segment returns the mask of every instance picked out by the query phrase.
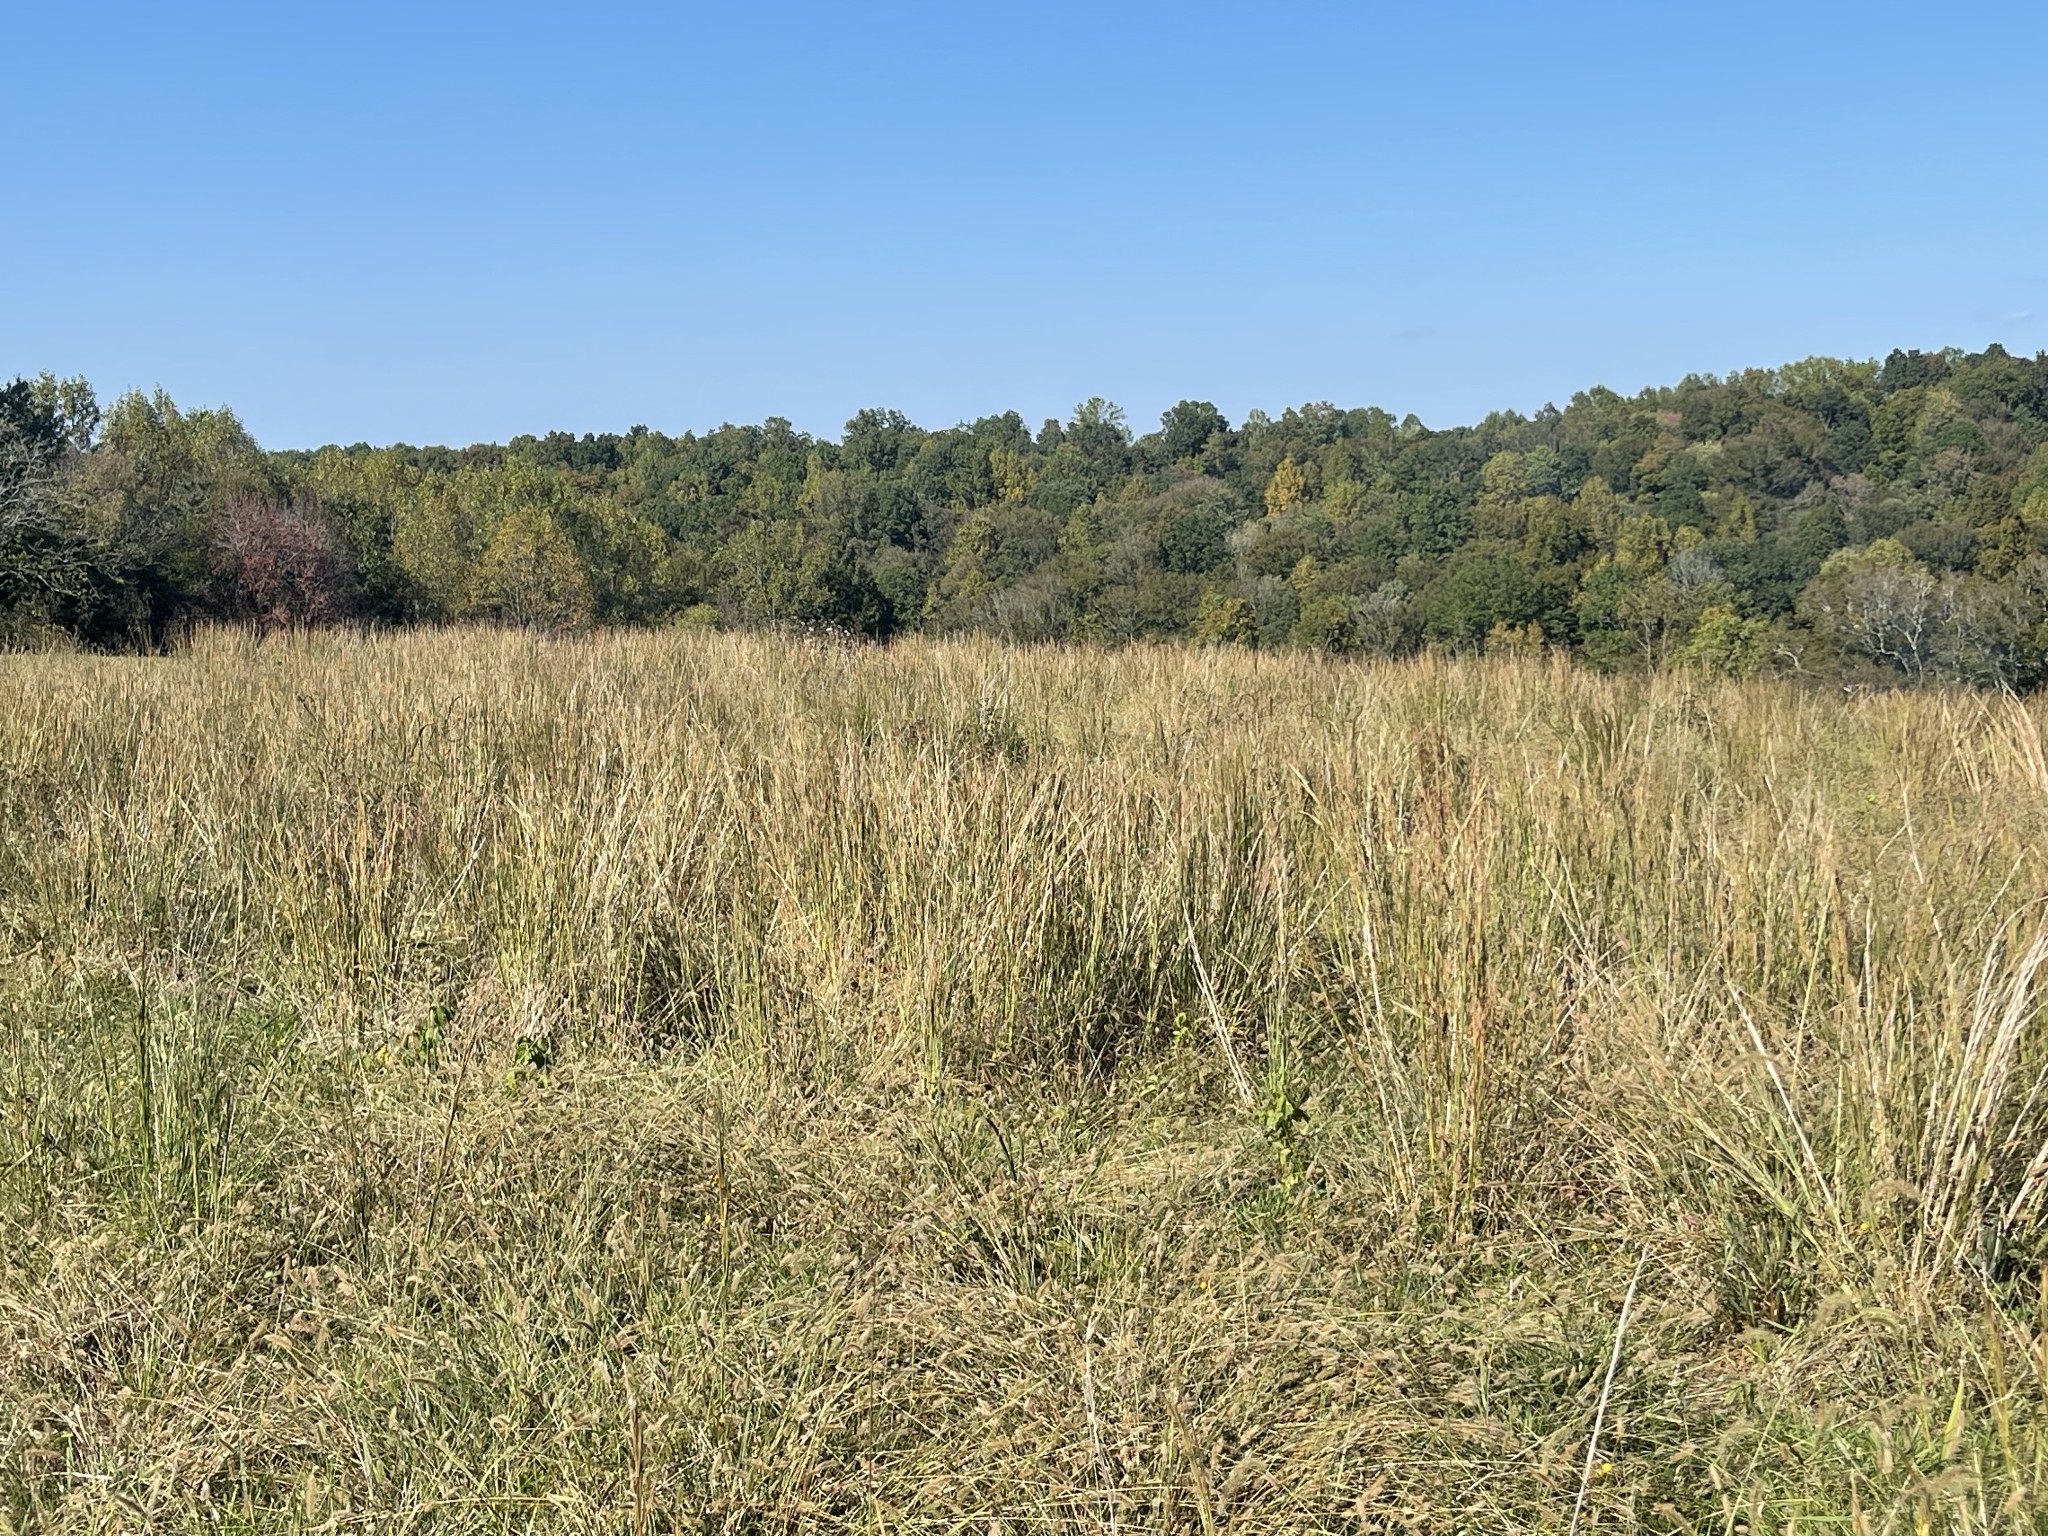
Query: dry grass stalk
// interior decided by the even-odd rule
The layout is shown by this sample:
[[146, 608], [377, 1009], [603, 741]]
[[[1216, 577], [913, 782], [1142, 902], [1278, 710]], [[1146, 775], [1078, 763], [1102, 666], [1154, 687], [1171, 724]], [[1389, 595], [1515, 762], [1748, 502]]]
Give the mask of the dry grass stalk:
[[2035, 913], [2048, 888], [2048, 781], [2018, 717], [1933, 695], [1840, 698], [1776, 685], [1598, 677], [1528, 661], [1356, 665], [1226, 651], [1071, 651], [915, 641], [884, 650], [738, 636], [595, 635], [567, 642], [481, 631], [377, 638], [204, 636], [174, 658], [0, 657], [0, 1518], [18, 1531], [1023, 1531], [1434, 1530], [2028, 1527], [2048, 1483], [2041, 1297], [2048, 1135]]

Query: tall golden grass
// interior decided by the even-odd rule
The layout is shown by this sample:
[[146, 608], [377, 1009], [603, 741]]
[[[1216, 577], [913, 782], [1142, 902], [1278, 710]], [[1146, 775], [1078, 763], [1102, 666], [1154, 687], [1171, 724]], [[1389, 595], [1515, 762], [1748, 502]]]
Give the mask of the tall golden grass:
[[16, 1531], [1052, 1532], [2035, 1529], [2048, 1476], [2048, 1046], [2044, 1046], [2048, 809], [2038, 712], [1962, 693], [1847, 697], [1766, 684], [1604, 679], [1540, 660], [1356, 665], [1208, 650], [1019, 650], [968, 641], [863, 649], [767, 637], [468, 633], [265, 641], [211, 634], [170, 659], [0, 658], [0, 1520]]

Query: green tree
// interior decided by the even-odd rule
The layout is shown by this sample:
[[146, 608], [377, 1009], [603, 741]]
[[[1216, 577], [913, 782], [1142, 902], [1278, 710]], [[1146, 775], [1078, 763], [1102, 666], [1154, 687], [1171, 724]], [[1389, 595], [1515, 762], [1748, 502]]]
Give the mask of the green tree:
[[1194, 638], [1203, 643], [1249, 645], [1257, 638], [1258, 627], [1252, 605], [1243, 597], [1212, 590], [1204, 593], [1198, 604], [1191, 629]]
[[1623, 519], [1615, 537], [1614, 558], [1618, 564], [1654, 571], [1662, 567], [1674, 547], [1672, 529], [1663, 517], [1647, 514], [1636, 514]]
[[1339, 596], [1319, 596], [1304, 599], [1290, 637], [1293, 644], [1304, 649], [1337, 652], [1353, 649], [1358, 641], [1351, 602]]
[[64, 402], [52, 391], [22, 379], [0, 390], [0, 638], [17, 638], [47, 630], [90, 589], [94, 553], [66, 479], [80, 448], [67, 426]]
[[1525, 553], [1538, 567], [1571, 565], [1588, 556], [1595, 546], [1583, 509], [1546, 494], [1533, 497], [1522, 505]]
[[741, 622], [771, 625], [814, 623], [826, 618], [834, 598], [827, 578], [831, 562], [828, 551], [794, 518], [771, 520], [752, 520], [729, 539], [719, 561], [727, 602]]
[[600, 622], [611, 624], [656, 622], [701, 598], [701, 578], [694, 562], [651, 522], [615, 505], [600, 502], [586, 509], [577, 522], [579, 552], [589, 575], [595, 615]]
[[1519, 627], [1553, 618], [1557, 595], [1518, 553], [1495, 547], [1477, 546], [1455, 556], [1423, 595], [1425, 630], [1431, 637], [1461, 646], [1477, 645], [1498, 625]]
[[1181, 511], [1173, 516], [1160, 532], [1160, 560], [1167, 570], [1187, 574], [1201, 574], [1214, 569], [1227, 558], [1230, 522], [1226, 513], [1217, 506], [1203, 505]]
[[280, 489], [261, 451], [230, 410], [181, 410], [160, 390], [151, 397], [132, 392], [119, 398], [107, 413], [93, 451], [78, 465], [76, 488], [89, 535], [102, 552], [97, 614], [88, 622], [91, 627], [149, 635], [181, 616], [204, 612], [216, 588], [214, 515], [236, 497], [274, 497]]
[[1727, 677], [1750, 677], [1760, 670], [1767, 656], [1769, 622], [1759, 618], [1744, 618], [1730, 606], [1711, 606], [1704, 610], [1694, 628], [1674, 658], [1679, 665]]
[[1586, 575], [1572, 604], [1589, 658], [1602, 665], [1656, 665], [1663, 659], [1668, 630], [1679, 603], [1665, 572], [1652, 565], [1619, 558], [1604, 562]]
[[1200, 456], [1212, 438], [1229, 432], [1229, 422], [1214, 405], [1206, 401], [1182, 400], [1162, 415], [1162, 425], [1156, 441], [1156, 457], [1163, 463], [1174, 464]]
[[1491, 456], [1481, 470], [1482, 489], [1473, 513], [1474, 532], [1478, 537], [1511, 542], [1522, 540], [1526, 526], [1524, 504], [1531, 492], [1522, 454], [1511, 450], [1504, 450]]
[[497, 528], [477, 567], [476, 599], [482, 610], [502, 622], [532, 628], [571, 630], [587, 626], [593, 618], [594, 602], [589, 577], [571, 539], [550, 514], [538, 508], [524, 507], [512, 511]]
[[470, 617], [479, 612], [477, 570], [479, 532], [469, 507], [450, 482], [438, 479], [411, 487], [392, 512], [391, 557], [396, 597], [406, 617], [419, 621], [434, 622]]

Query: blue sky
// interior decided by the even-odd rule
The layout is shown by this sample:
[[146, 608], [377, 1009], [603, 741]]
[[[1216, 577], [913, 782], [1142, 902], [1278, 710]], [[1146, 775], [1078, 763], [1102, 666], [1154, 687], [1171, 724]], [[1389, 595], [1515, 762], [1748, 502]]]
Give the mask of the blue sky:
[[1869, 357], [1897, 345], [2048, 348], [2048, 168], [2041, 111], [2048, 5], [1402, 5], [396, 5], [204, 5], [17, 9], [0, 67], [15, 145], [0, 223], [0, 373], [86, 373], [103, 393], [160, 385], [182, 404], [231, 404], [268, 447], [357, 440], [467, 443], [550, 429], [699, 428], [779, 414], [829, 435], [857, 408], [887, 404], [935, 426], [1015, 407], [1034, 421], [1098, 393], [1122, 403], [1141, 430], [1179, 397], [1210, 398], [1231, 416], [1324, 398], [1453, 424], [1603, 383], [1622, 389], [1818, 353]]

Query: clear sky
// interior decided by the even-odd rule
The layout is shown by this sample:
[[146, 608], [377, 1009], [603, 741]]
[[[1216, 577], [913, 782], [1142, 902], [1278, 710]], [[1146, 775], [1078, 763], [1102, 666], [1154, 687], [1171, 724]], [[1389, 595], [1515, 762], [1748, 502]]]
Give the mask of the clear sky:
[[160, 385], [182, 404], [231, 404], [268, 447], [354, 440], [468, 443], [529, 431], [704, 427], [780, 414], [827, 434], [863, 405], [891, 405], [934, 427], [1015, 407], [1036, 422], [1096, 393], [1121, 402], [1141, 431], [1179, 397], [1209, 398], [1232, 416], [1325, 398], [1453, 424], [1604, 383], [1621, 389], [1815, 354], [1877, 356], [1894, 346], [2048, 348], [2048, 4], [1275, 4], [494, 4], [201, 4], [11, 7], [0, 57], [11, 149], [0, 215], [0, 373], [86, 373], [103, 393]]

